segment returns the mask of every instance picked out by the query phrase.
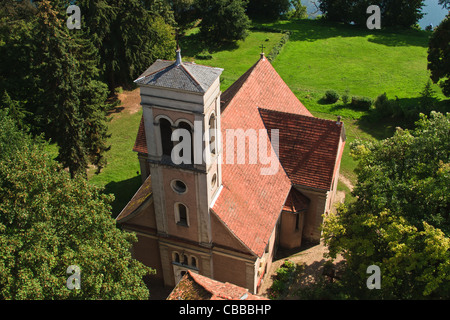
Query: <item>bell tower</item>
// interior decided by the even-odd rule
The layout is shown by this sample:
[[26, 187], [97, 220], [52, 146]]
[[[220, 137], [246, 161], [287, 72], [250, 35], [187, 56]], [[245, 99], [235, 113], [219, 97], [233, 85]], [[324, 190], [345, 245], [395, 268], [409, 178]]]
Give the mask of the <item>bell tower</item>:
[[175, 61], [158, 60], [153, 64], [135, 81], [140, 87], [141, 104], [143, 108], [143, 118], [147, 148], [147, 159], [141, 159], [141, 172], [146, 175], [150, 174], [152, 187], [158, 236], [179, 238], [204, 247], [210, 247], [212, 239], [211, 235], [210, 206], [215, 196], [220, 190], [222, 178], [221, 171], [221, 141], [218, 137], [220, 130], [220, 76], [223, 69], [204, 66], [182, 61], [180, 49], [177, 49]]

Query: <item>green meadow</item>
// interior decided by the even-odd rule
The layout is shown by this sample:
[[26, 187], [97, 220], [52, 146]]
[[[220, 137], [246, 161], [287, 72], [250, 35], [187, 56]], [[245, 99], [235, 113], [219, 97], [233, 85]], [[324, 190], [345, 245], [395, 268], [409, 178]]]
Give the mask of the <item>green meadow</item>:
[[[221, 88], [223, 92], [259, 59], [262, 44], [267, 55], [277, 45], [283, 34], [274, 30], [290, 30], [290, 40], [272, 62], [273, 66], [295, 94], [316, 117], [334, 120], [340, 114], [345, 124], [347, 139], [340, 172], [354, 184], [357, 180], [354, 171], [356, 163], [350, 156], [350, 143], [356, 139], [383, 139], [392, 135], [398, 123], [392, 120], [372, 121], [367, 117], [368, 111], [355, 110], [339, 101], [333, 104], [323, 104], [322, 97], [327, 90], [334, 90], [341, 95], [347, 92], [349, 96], [365, 96], [374, 99], [385, 92], [391, 100], [395, 98], [402, 104], [417, 104], [421, 92], [430, 77], [427, 68], [427, 46], [430, 33], [424, 31], [410, 30], [404, 31], [366, 30], [348, 26], [327, 24], [319, 20], [298, 20], [256, 25], [256, 29], [250, 32], [247, 38], [234, 44], [215, 48], [204, 48], [199, 40], [195, 29], [181, 39], [182, 54], [184, 60], [225, 69], [221, 79]], [[115, 194], [116, 200], [113, 205], [113, 214], [118, 214], [140, 186], [139, 167], [136, 153], [132, 150], [142, 112], [128, 113], [126, 111], [114, 114], [109, 126], [111, 137], [110, 141], [112, 148], [107, 154], [108, 164], [99, 175], [88, 174], [93, 184], [104, 187], [106, 192]], [[437, 86], [433, 86], [437, 100], [445, 100]], [[340, 183], [338, 188], [349, 193], [348, 187]]]

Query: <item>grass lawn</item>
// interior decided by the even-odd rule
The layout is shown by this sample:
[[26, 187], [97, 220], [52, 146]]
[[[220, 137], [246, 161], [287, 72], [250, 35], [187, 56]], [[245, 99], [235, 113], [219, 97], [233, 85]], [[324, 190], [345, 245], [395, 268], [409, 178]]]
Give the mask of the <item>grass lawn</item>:
[[[328, 89], [333, 89], [342, 94], [347, 90], [353, 95], [359, 95], [375, 98], [386, 91], [388, 97], [410, 98], [417, 96], [424, 86], [429, 78], [429, 74], [427, 70], [427, 52], [429, 32], [412, 30], [392, 32], [388, 31], [361, 29], [353, 26], [331, 25], [319, 20], [294, 20], [264, 25], [274, 28], [291, 30], [290, 42], [285, 46], [283, 53], [274, 61], [273, 65], [293, 91], [298, 93], [305, 92], [317, 93], [321, 95]], [[435, 89], [440, 92], [436, 85]]]
[[219, 48], [203, 48], [198, 38], [197, 30], [196, 29], [188, 35], [182, 38], [180, 42], [181, 44], [183, 60], [188, 61], [194, 61], [199, 64], [215, 67], [224, 68], [221, 78], [221, 90], [224, 91], [254, 64], [259, 60], [261, 49], [260, 45], [264, 45], [264, 50], [267, 55], [275, 45], [279, 42], [282, 37], [282, 33], [260, 32], [250, 32], [247, 38], [243, 41], [238, 41], [234, 44], [225, 45]]
[[[354, 109], [345, 105], [340, 101], [330, 105], [322, 103], [321, 99], [327, 90], [334, 90], [341, 95], [347, 92], [349, 96], [366, 96], [373, 99], [385, 92], [390, 99], [397, 97], [400, 105], [417, 104], [422, 90], [429, 79], [429, 73], [427, 69], [427, 55], [429, 32], [412, 30], [395, 31], [383, 30], [368, 30], [350, 26], [331, 24], [318, 20], [299, 20], [295, 21], [283, 21], [263, 25], [267, 27], [289, 30], [291, 34], [290, 40], [272, 65], [306, 107], [317, 117], [334, 120], [338, 115], [342, 116], [346, 129], [347, 141], [341, 165], [341, 173], [356, 184], [356, 177], [354, 170], [356, 163], [350, 156], [350, 143], [357, 139], [383, 139], [392, 135], [397, 125], [394, 121], [386, 120], [376, 123], [371, 122], [367, 119], [368, 112]], [[437, 85], [432, 85], [438, 101], [445, 98]]]
[[[417, 103], [419, 95], [429, 78], [427, 68], [427, 49], [429, 33], [422, 31], [402, 31], [397, 33], [385, 31], [371, 31], [345, 26], [327, 24], [322, 21], [308, 20], [283, 21], [262, 26], [291, 31], [290, 40], [273, 62], [273, 66], [305, 106], [317, 117], [335, 120], [337, 115], [341, 115], [346, 127], [347, 142], [341, 165], [341, 173], [355, 185], [356, 177], [354, 170], [356, 164], [349, 154], [349, 144], [356, 139], [383, 139], [392, 135], [397, 124], [392, 121], [373, 122], [367, 120], [367, 111], [354, 110], [340, 102], [331, 105], [320, 103], [326, 90], [333, 89], [342, 95], [346, 90], [352, 95], [367, 96], [374, 99], [385, 91], [390, 99], [397, 97], [401, 103]], [[107, 155], [109, 163], [99, 175], [90, 175], [90, 181], [94, 184], [105, 188], [106, 192], [115, 194], [116, 198], [112, 212], [117, 215], [131, 198], [140, 185], [139, 166], [136, 153], [132, 151], [142, 111], [134, 113], [123, 112], [115, 115], [109, 126], [112, 136], [110, 140], [111, 148]], [[204, 49], [200, 42], [195, 29], [181, 40], [182, 55], [184, 60], [225, 69], [221, 79], [221, 90], [224, 91], [259, 59], [260, 45], [264, 44], [266, 55], [280, 41], [282, 33], [252, 31], [246, 39], [235, 44], [221, 47]], [[444, 100], [439, 87], [433, 86], [438, 100]], [[341, 183], [339, 189], [347, 191]]]
[[113, 216], [116, 216], [130, 200], [141, 184], [140, 168], [136, 153], [132, 151], [136, 137], [142, 112], [130, 113], [125, 110], [121, 113], [113, 114], [111, 122], [109, 124], [109, 131], [111, 135], [109, 142], [111, 148], [107, 155], [108, 164], [99, 175], [92, 174], [94, 170], [90, 170], [88, 174], [89, 181], [95, 185], [104, 188], [106, 193], [112, 193], [116, 196], [113, 205]]

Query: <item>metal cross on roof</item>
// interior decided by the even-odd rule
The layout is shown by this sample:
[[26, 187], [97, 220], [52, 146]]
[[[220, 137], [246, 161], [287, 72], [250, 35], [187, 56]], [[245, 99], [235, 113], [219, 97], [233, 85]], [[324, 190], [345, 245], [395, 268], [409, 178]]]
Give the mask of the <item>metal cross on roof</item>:
[[264, 53], [264, 46], [263, 43], [260, 47], [262, 51], [260, 52], [263, 53]]

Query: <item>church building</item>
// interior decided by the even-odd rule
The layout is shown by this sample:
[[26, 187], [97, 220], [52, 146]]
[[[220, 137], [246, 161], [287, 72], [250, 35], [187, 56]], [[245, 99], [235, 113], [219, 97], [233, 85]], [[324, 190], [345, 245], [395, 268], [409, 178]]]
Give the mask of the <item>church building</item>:
[[[303, 241], [319, 243], [323, 216], [329, 212], [334, 200], [339, 174], [340, 163], [345, 143], [345, 132], [343, 122], [315, 118], [296, 97], [262, 53], [257, 62], [223, 93], [220, 89], [220, 77], [223, 69], [183, 61], [178, 49], [176, 61], [157, 60], [135, 82], [139, 85], [143, 114], [133, 150], [138, 154], [142, 178], [142, 185], [116, 219], [124, 229], [137, 234], [138, 241], [133, 248], [133, 256], [157, 271], [148, 281], [174, 287], [188, 271], [225, 283], [230, 283], [248, 289], [250, 293], [256, 294], [270, 266], [277, 248], [299, 248]], [[192, 145], [192, 152], [176, 149], [183, 143]], [[177, 161], [172, 154], [178, 154], [183, 159], [192, 161]], [[190, 134], [179, 139], [178, 130]], [[259, 150], [260, 160], [252, 156]], [[237, 147], [240, 140], [245, 149]]]

